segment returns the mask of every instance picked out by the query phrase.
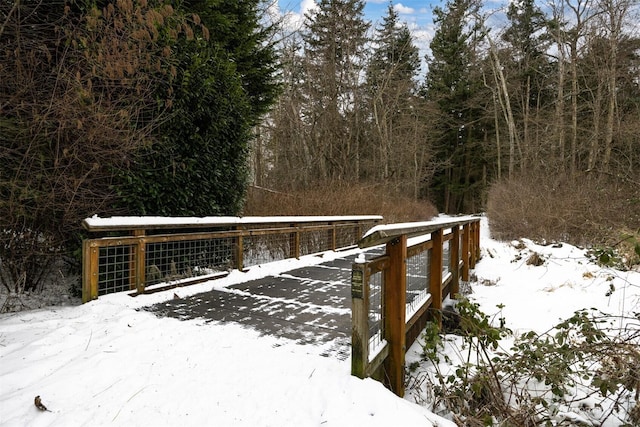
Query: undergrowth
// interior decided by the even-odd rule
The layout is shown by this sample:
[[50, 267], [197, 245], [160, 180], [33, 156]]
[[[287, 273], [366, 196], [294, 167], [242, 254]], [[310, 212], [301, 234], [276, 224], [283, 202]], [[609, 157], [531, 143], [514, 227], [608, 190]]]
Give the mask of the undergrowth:
[[[603, 425], [634, 426], [640, 425], [640, 342], [639, 313], [632, 319], [623, 319], [592, 310], [580, 310], [545, 333], [528, 332], [515, 338], [498, 313], [495, 320], [481, 311], [478, 305], [467, 300], [460, 300], [457, 305], [460, 316], [460, 326], [456, 336], [441, 336], [437, 327], [427, 327], [423, 336], [423, 359], [432, 365], [430, 372], [409, 381], [415, 386], [423, 387], [435, 413], [452, 414], [458, 425], [471, 426], [599, 426]], [[505, 349], [505, 343], [512, 343]]]
[[249, 216], [258, 216], [273, 215], [277, 216], [296, 215], [382, 215], [387, 223], [398, 222], [421, 221], [429, 219], [438, 214], [437, 209], [429, 201], [417, 200], [399, 195], [395, 192], [381, 185], [371, 185], [334, 182], [316, 186], [312, 189], [279, 191], [257, 187], [250, 187], [243, 214]]
[[[588, 174], [578, 174], [573, 177], [557, 174], [538, 172], [526, 172], [507, 180], [496, 182], [491, 186], [488, 196], [487, 211], [493, 237], [503, 240], [510, 240], [526, 237], [536, 241], [557, 242], [565, 242], [580, 246], [608, 249], [614, 249], [623, 256], [637, 254], [634, 249], [640, 242], [640, 188], [637, 184], [637, 179], [633, 181], [607, 177], [600, 177]], [[627, 260], [640, 262], [640, 258], [631, 256]]]

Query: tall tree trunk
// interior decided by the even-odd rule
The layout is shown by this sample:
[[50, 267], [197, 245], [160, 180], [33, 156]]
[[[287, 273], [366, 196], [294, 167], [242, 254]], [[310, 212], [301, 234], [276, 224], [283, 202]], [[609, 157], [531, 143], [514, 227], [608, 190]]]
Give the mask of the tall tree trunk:
[[589, 171], [593, 170], [598, 160], [598, 156], [600, 137], [600, 128], [602, 96], [602, 86], [600, 82], [597, 84], [596, 93], [593, 98], [593, 129], [588, 158], [587, 169]]
[[502, 66], [496, 51], [496, 48], [491, 38], [487, 37], [491, 46], [492, 64], [494, 71], [494, 76], [496, 80], [496, 85], [500, 102], [507, 125], [509, 140], [509, 154], [508, 177], [512, 178], [514, 171], [516, 159], [515, 158], [515, 151], [517, 146], [521, 159], [522, 153], [519, 145], [514, 117], [511, 105], [506, 79], [502, 70]]
[[561, 169], [564, 170], [565, 146], [565, 134], [564, 111], [565, 106], [564, 95], [565, 66], [564, 57], [564, 47], [562, 41], [558, 41], [557, 46], [559, 51], [558, 62], [558, 73], [557, 92], [555, 116], [556, 133], [559, 165]]
[[571, 63], [570, 67], [571, 73], [571, 129], [570, 152], [570, 161], [569, 170], [570, 176], [574, 176], [575, 174], [577, 162], [577, 141], [578, 137], [577, 133], [578, 129], [578, 67], [577, 63], [578, 59], [577, 48], [577, 40], [573, 39], [571, 43], [571, 48], [570, 53]]

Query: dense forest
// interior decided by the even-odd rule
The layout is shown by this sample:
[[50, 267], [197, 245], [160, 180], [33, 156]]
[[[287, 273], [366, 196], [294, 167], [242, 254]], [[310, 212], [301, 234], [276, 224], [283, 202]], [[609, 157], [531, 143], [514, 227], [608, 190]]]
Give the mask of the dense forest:
[[[376, 25], [363, 19], [363, 0], [328, 1], [319, 1], [317, 10], [306, 17], [304, 28], [283, 38], [279, 48], [284, 92], [260, 128], [258, 146], [254, 153], [257, 184], [282, 187], [311, 186], [323, 180], [381, 181], [414, 198], [429, 198], [444, 212], [475, 212], [484, 208], [487, 186], [494, 181], [526, 174], [575, 176], [587, 174], [633, 179], [640, 162], [640, 139], [637, 135], [640, 116], [640, 44], [638, 3], [630, 0], [561, 0], [543, 4], [528, 0], [509, 3], [506, 11], [487, 11], [479, 0], [451, 0], [434, 9], [435, 32], [430, 44], [426, 75], [420, 74], [420, 56], [409, 29], [390, 3], [386, 16]], [[500, 12], [506, 15], [502, 21], [494, 17]]]
[[408, 25], [401, 21], [392, 2], [379, 23], [365, 20], [363, 0], [320, 0], [298, 29], [271, 13], [274, 4], [260, 0], [0, 0], [0, 227], [2, 231], [0, 281], [7, 289], [34, 289], [53, 256], [78, 248], [80, 219], [93, 215], [235, 215], [243, 213], [248, 187], [280, 195], [340, 187], [363, 193], [370, 200], [380, 197], [371, 188], [412, 200], [433, 202], [442, 213], [488, 211], [498, 234], [528, 233], [532, 238], [580, 240], [618, 238], [621, 231], [637, 235], [640, 224], [640, 61], [639, 6], [636, 0], [565, 0], [508, 2], [501, 11], [489, 10], [478, 0], [450, 0], [434, 8], [434, 32], [427, 57], [422, 57]]
[[495, 232], [503, 237], [529, 237], [550, 240], [563, 239], [583, 244], [621, 239], [620, 231], [637, 236], [640, 225], [640, 14], [640, 5], [634, 0], [567, 0], [506, 2], [500, 10], [490, 10], [479, 0], [449, 0], [434, 7], [434, 31], [426, 58], [422, 58], [407, 24], [402, 22], [392, 2], [381, 22], [371, 23], [363, 17], [363, 0], [321, 0], [298, 31], [282, 32], [277, 46], [281, 65], [282, 94], [258, 129], [252, 156], [255, 185], [285, 191], [343, 182], [377, 184], [416, 200], [430, 200], [444, 213], [488, 211]]

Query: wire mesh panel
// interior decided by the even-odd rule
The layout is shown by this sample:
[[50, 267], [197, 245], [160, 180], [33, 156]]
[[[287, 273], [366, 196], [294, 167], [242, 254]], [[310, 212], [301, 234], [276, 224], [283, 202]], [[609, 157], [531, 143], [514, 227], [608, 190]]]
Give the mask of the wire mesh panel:
[[384, 337], [383, 318], [383, 272], [380, 271], [370, 276], [368, 285], [369, 289], [368, 325], [369, 333], [369, 354], [373, 354], [380, 346]]
[[276, 233], [278, 234], [255, 235], [245, 236], [243, 240], [243, 253], [244, 267], [248, 267], [270, 262], [281, 260], [294, 256], [293, 246], [295, 245], [295, 237], [290, 233]]
[[458, 254], [459, 252], [459, 257], [458, 261], [466, 259], [464, 257], [463, 248], [464, 234], [463, 230], [460, 230], [459, 235], [459, 244], [458, 249], [459, 247]]
[[110, 293], [125, 291], [134, 287], [135, 283], [135, 245], [119, 245], [99, 248], [98, 263], [98, 295], [102, 295]]
[[443, 262], [442, 260], [443, 277], [444, 277], [450, 272], [451, 268], [450, 269], [451, 263], [451, 259], [450, 240], [448, 240], [443, 242]]
[[332, 230], [328, 229], [323, 230], [305, 231], [300, 231], [300, 245], [299, 252], [301, 256], [321, 252], [332, 249]]
[[430, 250], [426, 250], [408, 258], [406, 264], [406, 316], [408, 320], [422, 305], [428, 297], [429, 293], [429, 279], [430, 257]]
[[350, 246], [355, 245], [361, 236], [359, 234], [360, 227], [351, 225], [336, 226], [336, 248], [344, 248]]
[[234, 267], [235, 240], [229, 236], [225, 238], [215, 238], [154, 242], [146, 244], [145, 253], [145, 272], [145, 285], [147, 286], [165, 282], [169, 282], [187, 278], [206, 275], [229, 270]]

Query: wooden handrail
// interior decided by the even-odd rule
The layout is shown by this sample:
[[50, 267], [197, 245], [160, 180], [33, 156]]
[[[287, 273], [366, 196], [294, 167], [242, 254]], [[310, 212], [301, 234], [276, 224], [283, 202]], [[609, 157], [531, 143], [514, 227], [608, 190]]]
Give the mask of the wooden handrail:
[[[385, 254], [367, 262], [360, 261], [353, 264], [352, 285], [352, 374], [361, 378], [369, 376], [380, 379], [393, 391], [400, 396], [404, 395], [404, 370], [406, 349], [411, 345], [429, 318], [441, 324], [442, 301], [450, 294], [453, 298], [458, 292], [460, 279], [468, 281], [469, 271], [480, 257], [479, 239], [479, 216], [446, 218], [425, 222], [382, 225], [373, 227], [357, 244], [362, 248], [386, 244]], [[428, 282], [424, 284], [430, 295], [416, 308], [412, 306], [411, 316], [407, 319], [406, 288], [407, 260], [426, 251], [430, 252]], [[376, 274], [382, 274], [382, 288], [375, 290], [383, 296], [379, 313], [374, 313], [373, 318], [381, 316], [379, 323], [383, 339], [375, 338], [383, 345], [378, 345], [373, 355], [369, 347], [370, 295], [369, 279]], [[449, 242], [449, 273], [443, 276], [444, 262], [443, 242]], [[415, 238], [413, 243], [408, 243], [410, 238]]]
[[[365, 226], [369, 227], [382, 220], [382, 216], [368, 215], [364, 216], [338, 216], [322, 217], [300, 216], [274, 217], [216, 217], [194, 218], [136, 217], [88, 218], [83, 221], [83, 227], [92, 233], [107, 233], [107, 237], [90, 238], [83, 241], [83, 302], [97, 298], [99, 294], [134, 289], [138, 294], [148, 292], [147, 285], [169, 281], [183, 285], [200, 281], [212, 274], [203, 272], [215, 264], [216, 278], [229, 267], [240, 270], [261, 260], [261, 255], [245, 264], [245, 249], [250, 250], [250, 241], [264, 238], [260, 250], [268, 254], [273, 250], [279, 256], [283, 253], [282, 244], [284, 238], [288, 245], [283, 257], [299, 257], [310, 252], [321, 250], [336, 250], [338, 245], [338, 230], [348, 230], [339, 243], [342, 247], [355, 245]], [[312, 244], [305, 246], [304, 237], [309, 233], [325, 233], [322, 249]], [[150, 251], [158, 247], [159, 256], [154, 256]], [[189, 243], [193, 249], [181, 249]], [[166, 251], [162, 249], [163, 245], [171, 249]]]

